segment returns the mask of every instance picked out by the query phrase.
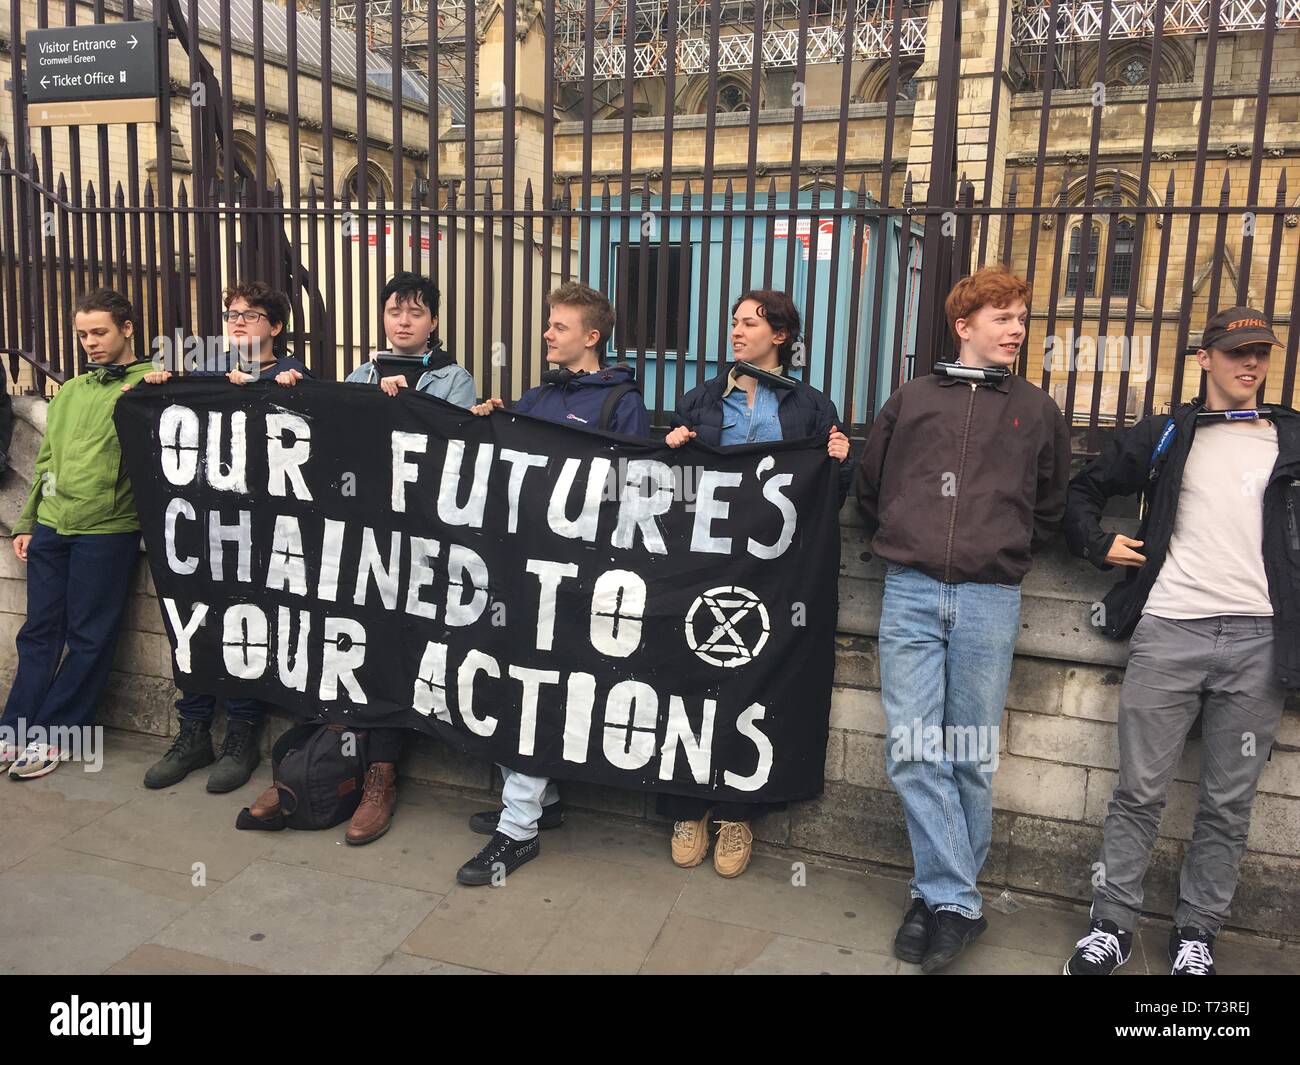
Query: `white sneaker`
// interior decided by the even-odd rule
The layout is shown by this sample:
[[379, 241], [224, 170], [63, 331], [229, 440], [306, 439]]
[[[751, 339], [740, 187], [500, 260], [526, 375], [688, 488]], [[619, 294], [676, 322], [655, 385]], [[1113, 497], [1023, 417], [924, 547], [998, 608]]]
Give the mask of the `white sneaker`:
[[66, 755], [56, 747], [38, 743], [30, 743], [9, 769], [9, 776], [14, 779], [23, 780], [34, 779], [48, 774], [56, 769], [61, 761], [66, 760]]
[[21, 750], [16, 744], [6, 740], [0, 740], [0, 765], [7, 766], [14, 762], [20, 756]]

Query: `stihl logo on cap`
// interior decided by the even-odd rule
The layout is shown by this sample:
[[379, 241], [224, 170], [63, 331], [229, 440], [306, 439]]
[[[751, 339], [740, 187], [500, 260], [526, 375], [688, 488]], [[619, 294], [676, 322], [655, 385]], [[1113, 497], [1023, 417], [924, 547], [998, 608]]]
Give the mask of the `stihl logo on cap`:
[[1225, 331], [1231, 331], [1239, 328], [1256, 327], [1269, 328], [1268, 324], [1264, 319], [1258, 318], [1243, 318], [1228, 323], [1225, 327]]

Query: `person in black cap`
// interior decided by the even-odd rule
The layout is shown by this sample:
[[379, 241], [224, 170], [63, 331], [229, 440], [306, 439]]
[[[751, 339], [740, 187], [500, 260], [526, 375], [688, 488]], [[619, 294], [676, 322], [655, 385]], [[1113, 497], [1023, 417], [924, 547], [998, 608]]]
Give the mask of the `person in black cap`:
[[[1181, 873], [1169, 951], [1173, 975], [1214, 975], [1213, 944], [1229, 911], [1246, 845], [1254, 795], [1281, 719], [1286, 690], [1300, 688], [1300, 422], [1295, 410], [1275, 405], [1257, 412], [1276, 338], [1264, 314], [1238, 306], [1212, 316], [1195, 356], [1205, 375], [1205, 394], [1167, 415], [1153, 415], [1114, 437], [1070, 485], [1064, 531], [1071, 551], [1102, 569], [1126, 567], [1125, 578], [1107, 594], [1099, 620], [1107, 636], [1131, 639], [1119, 710], [1119, 779], [1104, 822], [1101, 859], [1093, 865], [1092, 924], [1063, 969], [1067, 975], [1108, 975], [1128, 960], [1143, 900], [1143, 883], [1168, 792], [1188, 733], [1201, 714], [1200, 801]], [[1108, 498], [1146, 492], [1146, 513], [1136, 539], [1104, 530], [1100, 519]]]

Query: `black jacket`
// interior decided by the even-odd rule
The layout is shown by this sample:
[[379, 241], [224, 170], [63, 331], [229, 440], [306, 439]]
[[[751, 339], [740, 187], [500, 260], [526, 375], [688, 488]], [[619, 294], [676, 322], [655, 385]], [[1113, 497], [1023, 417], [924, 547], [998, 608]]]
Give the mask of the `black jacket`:
[[[790, 378], [796, 387], [782, 391], [778, 404], [778, 416], [784, 441], [818, 437], [824, 444], [833, 426], [848, 435], [840, 420], [834, 403], [820, 391], [794, 378]], [[700, 441], [714, 447], [720, 446], [723, 416], [723, 394], [729, 375], [724, 373], [683, 394], [676, 404], [676, 413], [670, 420], [671, 427], [684, 426], [695, 431]], [[852, 476], [852, 454], [840, 464], [838, 504], [842, 506], [847, 496]]]
[[857, 499], [873, 552], [888, 561], [916, 569], [943, 583], [1019, 584], [1031, 568], [1033, 553], [1057, 533], [1063, 516], [1070, 463], [1069, 427], [1054, 401], [1040, 388], [1014, 373], [989, 386], [931, 373], [911, 380], [893, 393], [875, 420], [858, 465]]
[[[1199, 399], [1179, 407], [1172, 415], [1150, 416], [1107, 442], [1101, 454], [1072, 479], [1069, 487], [1064, 532], [1071, 552], [1103, 570], [1112, 568], [1104, 559], [1116, 534], [1103, 531], [1099, 522], [1107, 498], [1145, 492], [1145, 513], [1136, 537], [1143, 542], [1144, 566], [1127, 568], [1123, 579], [1105, 596], [1103, 633], [1114, 638], [1127, 638], [1142, 616], [1144, 605], [1164, 563], [1173, 531], [1184, 469], [1196, 429], [1196, 414], [1204, 404]], [[1300, 689], [1300, 414], [1289, 408], [1273, 406], [1279, 453], [1263, 495], [1263, 560], [1273, 612], [1274, 650], [1278, 679], [1288, 689]], [[1153, 453], [1172, 417], [1177, 430], [1163, 456], [1153, 465]]]

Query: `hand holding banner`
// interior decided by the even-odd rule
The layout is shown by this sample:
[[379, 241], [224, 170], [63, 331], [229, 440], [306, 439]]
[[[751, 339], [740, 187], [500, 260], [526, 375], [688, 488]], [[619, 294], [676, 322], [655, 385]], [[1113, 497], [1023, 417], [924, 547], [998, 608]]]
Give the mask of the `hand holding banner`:
[[781, 442], [718, 451], [695, 445], [679, 451], [503, 412], [484, 418], [428, 397], [305, 381], [292, 390], [184, 379], [124, 395], [115, 416], [174, 655], [175, 680], [184, 690], [258, 697], [307, 717], [354, 726], [415, 727], [528, 774], [725, 799], [776, 801], [811, 797], [821, 791], [832, 673], [839, 555], [835, 465], [821, 441]]

